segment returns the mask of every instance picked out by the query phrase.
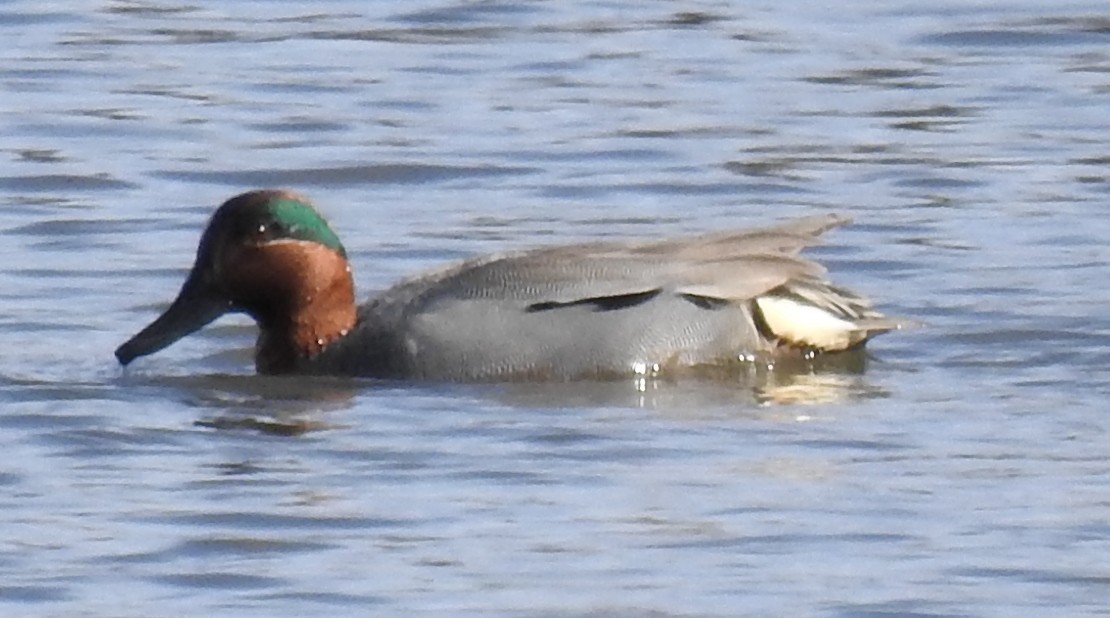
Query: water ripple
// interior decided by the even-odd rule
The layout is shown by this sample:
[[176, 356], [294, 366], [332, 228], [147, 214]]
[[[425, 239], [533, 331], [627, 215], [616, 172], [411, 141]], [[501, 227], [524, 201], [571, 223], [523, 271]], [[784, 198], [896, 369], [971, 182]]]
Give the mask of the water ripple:
[[245, 171], [159, 171], [153, 175], [166, 179], [197, 183], [241, 186], [335, 186], [373, 184], [410, 184], [473, 178], [485, 178], [506, 175], [520, 175], [534, 173], [534, 168], [485, 165], [476, 166], [439, 165], [414, 163], [410, 164], [378, 164], [323, 168], [277, 169]]

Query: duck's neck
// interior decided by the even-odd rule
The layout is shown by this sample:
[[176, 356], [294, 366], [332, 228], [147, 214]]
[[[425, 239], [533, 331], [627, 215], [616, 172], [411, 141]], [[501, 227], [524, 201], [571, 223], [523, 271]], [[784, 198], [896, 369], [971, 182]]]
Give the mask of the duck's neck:
[[281, 303], [281, 309], [256, 315], [260, 330], [256, 351], [256, 370], [264, 374], [281, 374], [304, 370], [309, 363], [327, 347], [346, 336], [356, 324], [357, 314], [354, 298], [354, 288], [349, 269], [344, 259], [342, 267], [318, 268], [312, 276], [301, 278], [285, 296], [288, 301]]

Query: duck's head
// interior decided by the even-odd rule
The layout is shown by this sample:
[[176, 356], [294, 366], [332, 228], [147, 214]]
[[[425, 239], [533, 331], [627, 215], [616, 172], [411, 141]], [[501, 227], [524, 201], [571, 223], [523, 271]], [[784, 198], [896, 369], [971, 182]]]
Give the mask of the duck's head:
[[116, 357], [124, 366], [139, 356], [155, 353], [228, 312], [247, 312], [261, 328], [256, 361], [260, 373], [283, 373], [295, 369], [300, 360], [311, 357], [352, 328], [355, 321], [354, 289], [345, 250], [327, 223], [304, 196], [285, 190], [256, 190], [233, 197], [217, 208], [200, 240], [195, 263], [175, 300], [163, 314], [116, 350]]

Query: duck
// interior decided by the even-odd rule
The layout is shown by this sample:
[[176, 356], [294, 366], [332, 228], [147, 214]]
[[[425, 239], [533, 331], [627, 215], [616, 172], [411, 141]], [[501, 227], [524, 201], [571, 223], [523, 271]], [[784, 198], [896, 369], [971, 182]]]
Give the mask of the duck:
[[356, 306], [352, 268], [340, 239], [308, 198], [288, 189], [259, 189], [233, 196], [216, 209], [202, 234], [193, 265], [175, 299], [163, 313], [114, 351], [121, 366], [163, 349], [228, 313], [247, 313], [259, 327], [254, 361], [258, 374], [310, 374], [429, 381], [576, 380], [680, 373], [685, 369], [844, 353], [861, 349], [870, 338], [903, 327], [903, 322], [878, 312], [867, 298], [828, 281], [825, 267], [798, 254], [823, 233], [850, 220], [834, 214], [803, 217], [760, 228], [717, 231], [675, 238], [626, 241], [604, 240], [496, 253], [461, 260], [405, 279]]

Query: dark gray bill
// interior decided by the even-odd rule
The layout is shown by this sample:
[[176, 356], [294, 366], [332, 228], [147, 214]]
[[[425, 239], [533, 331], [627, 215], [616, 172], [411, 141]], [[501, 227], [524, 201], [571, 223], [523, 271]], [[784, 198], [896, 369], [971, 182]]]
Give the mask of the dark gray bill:
[[126, 365], [138, 357], [151, 354], [164, 348], [208, 324], [230, 309], [229, 301], [212, 292], [207, 286], [200, 282], [197, 273], [193, 272], [186, 281], [177, 297], [168, 309], [149, 325], [117, 349], [114, 354], [121, 364]]

